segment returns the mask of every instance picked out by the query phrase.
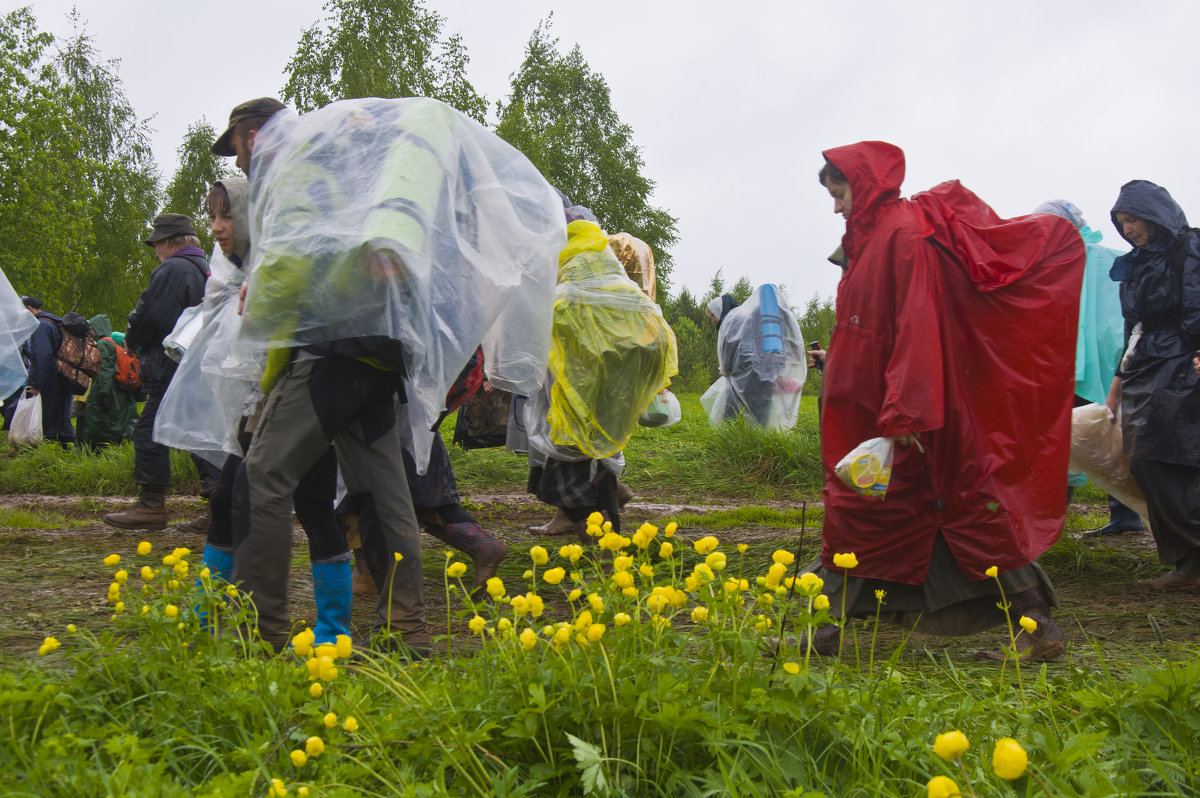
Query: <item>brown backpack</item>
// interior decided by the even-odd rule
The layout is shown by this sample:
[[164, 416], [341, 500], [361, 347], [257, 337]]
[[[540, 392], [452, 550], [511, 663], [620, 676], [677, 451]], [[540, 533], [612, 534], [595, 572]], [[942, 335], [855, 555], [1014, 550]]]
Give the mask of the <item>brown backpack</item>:
[[91, 380], [97, 376], [101, 363], [101, 351], [88, 322], [78, 313], [71, 312], [64, 315], [60, 321], [56, 322], [62, 334], [60, 343], [55, 355], [58, 373], [68, 382], [72, 394], [81, 395], [87, 393]]

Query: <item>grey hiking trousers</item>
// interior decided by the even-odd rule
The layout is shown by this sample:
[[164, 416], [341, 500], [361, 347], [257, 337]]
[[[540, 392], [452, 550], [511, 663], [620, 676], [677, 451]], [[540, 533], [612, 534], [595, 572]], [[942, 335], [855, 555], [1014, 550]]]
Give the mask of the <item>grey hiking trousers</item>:
[[288, 606], [288, 582], [291, 569], [293, 495], [303, 476], [333, 443], [344, 482], [351, 493], [371, 493], [379, 514], [383, 547], [393, 559], [389, 583], [381, 587], [377, 604], [378, 623], [400, 633], [409, 645], [427, 645], [429, 640], [424, 611], [419, 527], [408, 489], [396, 421], [395, 403], [400, 384], [399, 374], [378, 370], [351, 357], [328, 356], [292, 362], [266, 399], [266, 405], [234, 487], [234, 582], [251, 595], [258, 612], [260, 636], [278, 648], [285, 644], [292, 629]]

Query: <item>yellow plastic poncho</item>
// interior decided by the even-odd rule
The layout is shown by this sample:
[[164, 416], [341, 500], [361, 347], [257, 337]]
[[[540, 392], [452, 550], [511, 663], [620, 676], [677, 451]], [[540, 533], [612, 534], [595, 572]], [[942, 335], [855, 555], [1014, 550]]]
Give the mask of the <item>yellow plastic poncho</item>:
[[678, 373], [676, 339], [660, 310], [626, 275], [624, 269], [609, 247], [607, 237], [595, 223], [580, 220], [567, 225], [568, 242], [559, 259], [559, 274], [554, 308], [549, 367], [553, 380], [547, 418], [553, 443], [573, 446], [595, 460], [613, 456], [622, 450], [638, 426], [638, 418], [655, 395], [669, 384], [670, 377]]

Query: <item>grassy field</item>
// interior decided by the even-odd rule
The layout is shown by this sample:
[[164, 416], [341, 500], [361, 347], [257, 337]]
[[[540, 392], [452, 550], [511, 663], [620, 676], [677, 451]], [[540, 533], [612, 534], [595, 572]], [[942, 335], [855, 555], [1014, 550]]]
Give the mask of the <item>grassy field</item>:
[[[1010, 644], [1004, 629], [964, 638], [931, 637], [861, 619], [847, 624], [842, 656], [824, 661], [791, 644], [768, 657], [771, 639], [828, 619], [810, 597], [787, 592], [768, 601], [770, 568], [776, 557], [793, 558], [789, 571], [817, 556], [821, 522], [816, 423], [811, 403], [797, 432], [775, 435], [740, 426], [710, 430], [694, 396], [684, 396], [684, 422], [665, 430], [639, 430], [627, 452], [626, 480], [639, 495], [622, 516], [626, 537], [647, 522], [659, 529], [652, 546], [628, 545], [634, 596], [624, 591], [610, 567], [568, 562], [558, 549], [569, 541], [529, 535], [550, 512], [524, 493], [525, 462], [503, 451], [452, 452], [461, 490], [479, 521], [514, 547], [499, 573], [509, 598], [535, 592], [545, 603], [539, 618], [503, 601], [472, 607], [445, 573], [448, 555], [429, 537], [425, 549], [426, 605], [438, 639], [433, 660], [414, 666], [372, 657], [334, 663], [340, 673], [314, 698], [304, 656], [265, 657], [239, 647], [236, 635], [202, 633], [191, 607], [202, 539], [175, 531], [141, 534], [106, 528], [97, 516], [134, 495], [128, 446], [92, 458], [42, 447], [0, 465], [0, 712], [8, 732], [0, 747], [8, 795], [264, 795], [278, 778], [288, 795], [693, 795], [920, 795], [936, 776], [953, 779], [964, 795], [1200, 795], [1200, 596], [1150, 596], [1137, 583], [1162, 572], [1148, 534], [1087, 542], [1078, 533], [1104, 523], [1103, 495], [1091, 488], [1077, 493], [1062, 538], [1041, 560], [1057, 587], [1068, 656], [1038, 668], [978, 660]], [[314, 618], [304, 537], [296, 532], [291, 602], [297, 619]], [[190, 462], [178, 457], [171, 515], [181, 521], [201, 510]], [[993, 747], [1009, 736], [1027, 751], [1029, 769], [1008, 782], [993, 769]], [[690, 587], [708, 559], [693, 547], [708, 535], [717, 538], [726, 568]], [[944, 760], [932, 750], [938, 733], [962, 730], [971, 746], [959, 759]], [[193, 570], [173, 588], [162, 556], [189, 547]], [[107, 593], [117, 569], [128, 572], [120, 613]], [[374, 600], [356, 599], [355, 632], [366, 633]], [[579, 578], [550, 586], [542, 574], [559, 565]], [[659, 549], [669, 520], [679, 525], [668, 557]], [[295, 763], [315, 735], [325, 753]], [[544, 546], [549, 562], [537, 567], [528, 550]], [[488, 631], [477, 637], [467, 625], [478, 614]], [[159, 572], [143, 590], [142, 565]], [[38, 656], [48, 635], [63, 645]], [[152, 555], [134, 553], [142, 539], [154, 544]], [[224, 628], [239, 620], [235, 604]]]

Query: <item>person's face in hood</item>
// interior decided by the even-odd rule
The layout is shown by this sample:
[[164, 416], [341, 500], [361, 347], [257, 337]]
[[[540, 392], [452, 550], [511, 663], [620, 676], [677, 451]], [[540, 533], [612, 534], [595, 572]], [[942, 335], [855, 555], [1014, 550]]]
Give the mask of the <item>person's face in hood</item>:
[[233, 217], [228, 203], [224, 203], [224, 207], [210, 207], [210, 228], [214, 239], [224, 254], [228, 256], [234, 252], [235, 242]]
[[849, 182], [840, 183], [833, 181], [831, 177], [825, 177], [824, 184], [834, 201], [834, 206], [833, 213], [842, 215], [844, 219], [849, 220], [852, 207], [852, 194]]
[[1134, 247], [1145, 247], [1153, 238], [1153, 229], [1150, 223], [1145, 219], [1123, 211], [1116, 211], [1114, 217], [1124, 236]]

